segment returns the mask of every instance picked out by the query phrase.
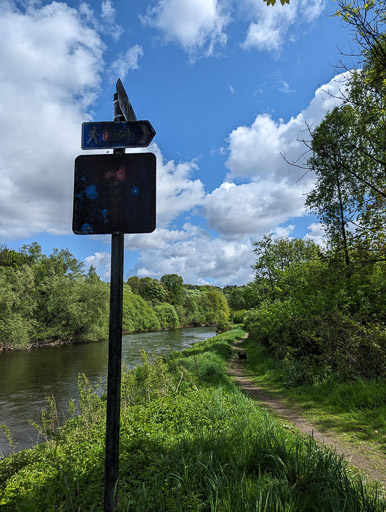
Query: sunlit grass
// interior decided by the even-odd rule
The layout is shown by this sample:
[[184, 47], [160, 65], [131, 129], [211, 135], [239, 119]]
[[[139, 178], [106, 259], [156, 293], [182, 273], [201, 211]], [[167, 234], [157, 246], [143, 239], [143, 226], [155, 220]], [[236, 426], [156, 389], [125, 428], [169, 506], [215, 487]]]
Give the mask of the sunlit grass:
[[[305, 440], [284, 428], [270, 415], [242, 393], [226, 374], [226, 362], [235, 333], [225, 333], [193, 347], [183, 353], [173, 353], [170, 358], [156, 357], [150, 364], [148, 356], [143, 353], [143, 365], [132, 371], [124, 372], [122, 384], [122, 413], [120, 443], [119, 511], [152, 512], [252, 512], [297, 511], [312, 512], [383, 512], [384, 503], [378, 488], [367, 485], [333, 452], [317, 445], [312, 439]], [[31, 511], [102, 511], [104, 452], [104, 418], [105, 402], [94, 394], [85, 381], [80, 379], [82, 415], [71, 419], [49, 442], [0, 461], [0, 508], [6, 512]]]
[[304, 412], [321, 426], [335, 431], [343, 435], [352, 442], [359, 443], [367, 442], [386, 453], [386, 383], [382, 381], [367, 381], [362, 379], [350, 382], [340, 382], [332, 377], [316, 384], [288, 387], [286, 371], [282, 364], [274, 359], [263, 346], [247, 339], [242, 345], [248, 352], [248, 365], [246, 372], [251, 379], [267, 389], [302, 406]]

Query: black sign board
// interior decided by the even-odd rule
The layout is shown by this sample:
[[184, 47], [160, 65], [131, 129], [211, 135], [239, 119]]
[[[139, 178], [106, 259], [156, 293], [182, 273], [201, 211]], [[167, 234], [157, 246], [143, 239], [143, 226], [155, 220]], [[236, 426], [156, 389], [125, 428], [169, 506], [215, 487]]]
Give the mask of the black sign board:
[[137, 153], [137, 154], [89, 155], [78, 156], [75, 161], [74, 204], [73, 219], [73, 232], [78, 235], [128, 233], [148, 233], [154, 231], [156, 224], [156, 159], [154, 153]]
[[119, 148], [142, 147], [147, 147], [155, 136], [155, 131], [149, 121], [144, 120], [139, 121], [121, 122], [88, 122], [82, 124], [82, 134], [81, 145], [82, 149], [102, 149]]

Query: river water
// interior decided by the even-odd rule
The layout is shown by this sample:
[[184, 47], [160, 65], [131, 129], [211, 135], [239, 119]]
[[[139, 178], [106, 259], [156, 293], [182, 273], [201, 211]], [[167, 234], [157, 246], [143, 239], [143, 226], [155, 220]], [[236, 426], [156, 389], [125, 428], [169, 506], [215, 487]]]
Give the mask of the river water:
[[[107, 374], [107, 364], [108, 342], [54, 346], [21, 351], [0, 353], [0, 424], [4, 424], [10, 429], [13, 440], [17, 442], [16, 451], [34, 446], [40, 439], [36, 430], [29, 424], [28, 420], [39, 423], [42, 409], [47, 407], [46, 397], [55, 397], [60, 417], [64, 418], [68, 403], [73, 398], [78, 399], [77, 379], [79, 373], [84, 373], [91, 383], [95, 385], [104, 380]], [[183, 350], [195, 343], [216, 335], [214, 327], [199, 327], [197, 328], [186, 328], [169, 331], [124, 335], [122, 346], [122, 361], [131, 368], [141, 363], [141, 347], [151, 354], [166, 355], [172, 350]], [[12, 451], [2, 430], [0, 430], [0, 456], [4, 456]]]

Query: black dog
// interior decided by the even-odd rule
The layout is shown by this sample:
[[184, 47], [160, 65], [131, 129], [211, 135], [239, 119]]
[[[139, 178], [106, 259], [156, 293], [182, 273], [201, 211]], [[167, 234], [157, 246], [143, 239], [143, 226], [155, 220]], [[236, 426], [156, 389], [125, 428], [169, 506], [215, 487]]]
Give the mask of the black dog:
[[237, 352], [239, 360], [242, 361], [242, 360], [247, 361], [247, 354], [244, 352], [239, 352], [241, 351]]

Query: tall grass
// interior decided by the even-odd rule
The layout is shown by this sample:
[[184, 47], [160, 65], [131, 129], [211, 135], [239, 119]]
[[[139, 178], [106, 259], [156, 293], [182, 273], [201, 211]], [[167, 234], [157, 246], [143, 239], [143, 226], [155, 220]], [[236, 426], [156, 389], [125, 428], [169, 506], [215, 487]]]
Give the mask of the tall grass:
[[[123, 401], [120, 448], [119, 511], [152, 512], [184, 512], [191, 511], [238, 512], [260, 511], [381, 512], [385, 503], [378, 489], [367, 485], [347, 467], [346, 463], [332, 452], [317, 445], [312, 439], [305, 441], [284, 429], [263, 410], [239, 391], [226, 375], [226, 362], [235, 333], [225, 333], [193, 347], [184, 353], [174, 353], [168, 358], [156, 358], [151, 364], [144, 353], [144, 365], [124, 374], [122, 397]], [[102, 507], [104, 428], [104, 400], [97, 399], [82, 379], [82, 415], [71, 419], [55, 436], [55, 442], [42, 444], [30, 451], [21, 452], [0, 462], [0, 509], [6, 511], [100, 511]]]
[[325, 426], [349, 436], [351, 440], [356, 441], [373, 443], [386, 453], [386, 382], [382, 380], [371, 380], [359, 379], [348, 382], [338, 380], [334, 375], [322, 376], [313, 384], [305, 384], [297, 379], [297, 366], [292, 363], [275, 360], [265, 347], [255, 341], [248, 339], [242, 345], [248, 352], [248, 366], [246, 370], [250, 377], [261, 385], [288, 397], [304, 407], [314, 420]]

